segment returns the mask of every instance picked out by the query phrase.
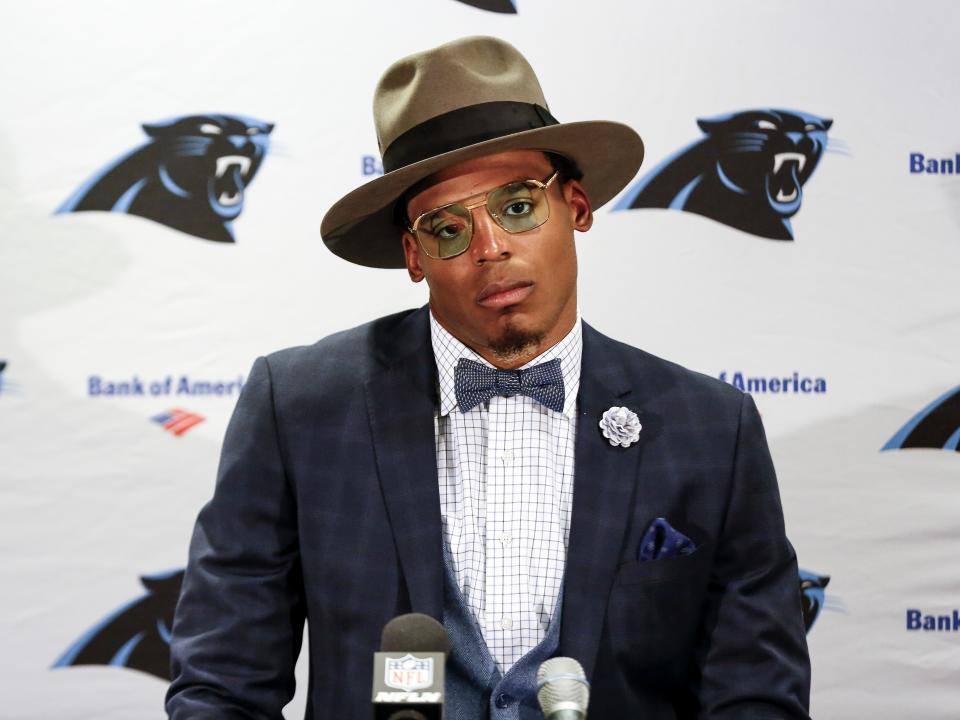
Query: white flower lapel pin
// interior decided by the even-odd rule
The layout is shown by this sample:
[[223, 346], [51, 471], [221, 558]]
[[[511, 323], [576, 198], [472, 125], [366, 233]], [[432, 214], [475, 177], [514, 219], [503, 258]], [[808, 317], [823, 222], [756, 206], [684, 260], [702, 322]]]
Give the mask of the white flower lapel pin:
[[627, 447], [637, 441], [642, 427], [637, 414], [625, 407], [610, 407], [603, 415], [599, 423], [602, 433], [612, 446]]

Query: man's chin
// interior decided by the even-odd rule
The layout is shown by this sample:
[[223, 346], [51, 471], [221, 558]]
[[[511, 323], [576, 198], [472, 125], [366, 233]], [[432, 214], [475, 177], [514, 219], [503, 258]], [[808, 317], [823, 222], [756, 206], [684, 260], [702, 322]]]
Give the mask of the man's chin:
[[525, 356], [534, 354], [546, 335], [543, 330], [527, 328], [514, 321], [508, 321], [500, 330], [499, 334], [489, 340], [488, 346], [495, 356], [504, 361], [509, 362], [514, 361]]

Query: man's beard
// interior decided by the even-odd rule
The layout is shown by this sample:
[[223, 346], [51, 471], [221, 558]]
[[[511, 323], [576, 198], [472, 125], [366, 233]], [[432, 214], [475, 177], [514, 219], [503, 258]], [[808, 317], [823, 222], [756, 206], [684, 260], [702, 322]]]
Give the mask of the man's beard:
[[522, 330], [509, 324], [499, 337], [492, 339], [489, 343], [489, 348], [497, 357], [505, 362], [511, 363], [527, 356], [533, 357], [545, 336], [545, 332], [541, 331]]

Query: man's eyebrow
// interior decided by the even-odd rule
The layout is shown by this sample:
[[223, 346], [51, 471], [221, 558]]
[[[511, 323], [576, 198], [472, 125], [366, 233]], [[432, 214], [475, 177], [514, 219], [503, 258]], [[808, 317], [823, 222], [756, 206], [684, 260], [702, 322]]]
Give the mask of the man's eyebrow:
[[478, 197], [493, 190], [513, 184], [525, 182], [529, 180], [538, 179], [530, 176], [518, 174], [511, 179], [506, 180], [490, 187], [476, 192], [470, 195], [461, 197], [437, 204], [434, 204], [424, 210], [424, 211], [449, 205], [458, 203]]

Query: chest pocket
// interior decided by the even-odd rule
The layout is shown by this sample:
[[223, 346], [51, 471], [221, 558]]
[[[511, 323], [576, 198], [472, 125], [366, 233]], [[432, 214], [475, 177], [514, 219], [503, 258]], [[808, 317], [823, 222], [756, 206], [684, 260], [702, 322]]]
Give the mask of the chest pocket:
[[656, 670], [658, 675], [674, 666], [682, 676], [699, 628], [713, 553], [709, 543], [703, 543], [691, 554], [658, 560], [624, 563], [619, 568], [611, 593], [607, 611], [608, 630], [613, 652], [625, 665], [641, 670]]

